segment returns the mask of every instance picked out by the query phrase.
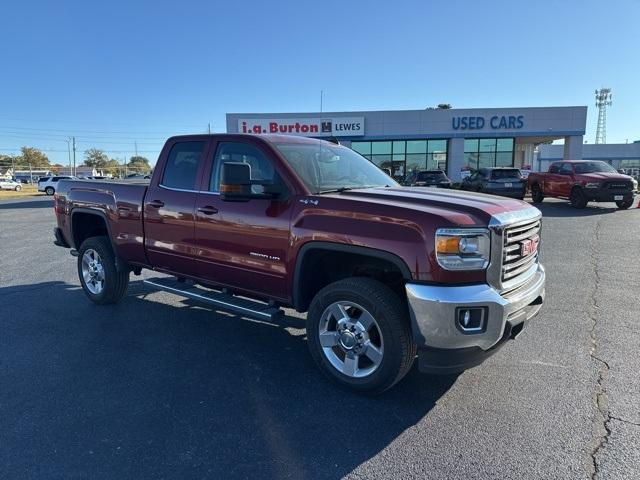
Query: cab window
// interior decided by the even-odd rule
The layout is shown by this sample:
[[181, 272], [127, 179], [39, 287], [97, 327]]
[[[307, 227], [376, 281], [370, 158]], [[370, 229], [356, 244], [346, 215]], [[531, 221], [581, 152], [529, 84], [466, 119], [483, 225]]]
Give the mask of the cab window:
[[198, 170], [202, 158], [205, 142], [198, 141], [192, 142], [179, 142], [174, 145], [171, 150], [165, 166], [161, 184], [164, 187], [182, 190], [195, 190]]
[[573, 169], [571, 164], [569, 163], [563, 163], [559, 171], [559, 173], [565, 175], [569, 175], [573, 174]]

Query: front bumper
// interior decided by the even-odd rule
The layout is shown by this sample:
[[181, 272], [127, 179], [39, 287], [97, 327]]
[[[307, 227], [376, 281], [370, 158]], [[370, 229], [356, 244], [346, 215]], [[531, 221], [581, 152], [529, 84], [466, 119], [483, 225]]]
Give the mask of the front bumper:
[[525, 188], [520, 188], [516, 189], [487, 189], [483, 190], [483, 193], [491, 194], [493, 195], [519, 199], [525, 196], [526, 191]]
[[[409, 283], [405, 286], [407, 296], [414, 339], [418, 346], [420, 358], [420, 370], [431, 372], [449, 373], [466, 369], [479, 363], [494, 352], [504, 341], [514, 337], [524, 326], [524, 322], [537, 314], [543, 304], [545, 292], [545, 272], [543, 266], [538, 264], [537, 270], [524, 284], [504, 295], [488, 284], [463, 286], [439, 286]], [[462, 331], [457, 324], [457, 308], [484, 307], [486, 312], [484, 328], [479, 332], [469, 333]]]
[[627, 190], [617, 191], [603, 188], [601, 189], [590, 189], [584, 188], [583, 190], [585, 193], [586, 198], [590, 201], [603, 202], [608, 202], [621, 201], [619, 200], [615, 200], [615, 196], [623, 196], [622, 201], [628, 201], [633, 200], [634, 196], [634, 192], [631, 190]]

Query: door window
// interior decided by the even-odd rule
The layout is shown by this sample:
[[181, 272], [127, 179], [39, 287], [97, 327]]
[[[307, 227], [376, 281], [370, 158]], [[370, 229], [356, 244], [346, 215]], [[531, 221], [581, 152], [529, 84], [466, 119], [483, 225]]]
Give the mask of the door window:
[[572, 165], [568, 163], [564, 163], [560, 169], [559, 173], [563, 175], [571, 175], [573, 174], [573, 170]]
[[180, 142], [173, 145], [166, 163], [160, 186], [182, 190], [196, 190], [197, 175], [205, 144], [205, 142], [198, 141], [194, 142]]
[[[250, 170], [251, 180], [259, 180], [274, 184], [276, 175], [272, 164], [257, 147], [250, 144], [238, 142], [220, 142], [217, 146], [213, 169], [211, 174], [209, 190], [213, 192], [219, 192], [222, 166], [225, 162], [240, 162], [249, 164]], [[252, 193], [263, 193], [263, 185], [252, 185]]]

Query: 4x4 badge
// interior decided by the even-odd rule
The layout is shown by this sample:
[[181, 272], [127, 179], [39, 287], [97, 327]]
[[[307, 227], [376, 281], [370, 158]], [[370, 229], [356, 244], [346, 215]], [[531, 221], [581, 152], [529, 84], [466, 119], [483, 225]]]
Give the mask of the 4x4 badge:
[[319, 200], [307, 199], [300, 199], [299, 202], [304, 204], [306, 205], [311, 204], [315, 206], [316, 206], [319, 204]]

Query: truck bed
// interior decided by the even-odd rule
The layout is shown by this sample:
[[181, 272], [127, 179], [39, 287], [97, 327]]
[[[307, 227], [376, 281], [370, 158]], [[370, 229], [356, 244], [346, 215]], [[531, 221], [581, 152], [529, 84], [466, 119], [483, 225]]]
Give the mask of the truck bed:
[[146, 257], [144, 247], [144, 237], [143, 220], [144, 200], [149, 180], [60, 180], [55, 201], [55, 209], [63, 235], [68, 244], [76, 248], [71, 229], [71, 225], [76, 215], [99, 212], [104, 218], [117, 255], [125, 261], [142, 264], [146, 264]]

